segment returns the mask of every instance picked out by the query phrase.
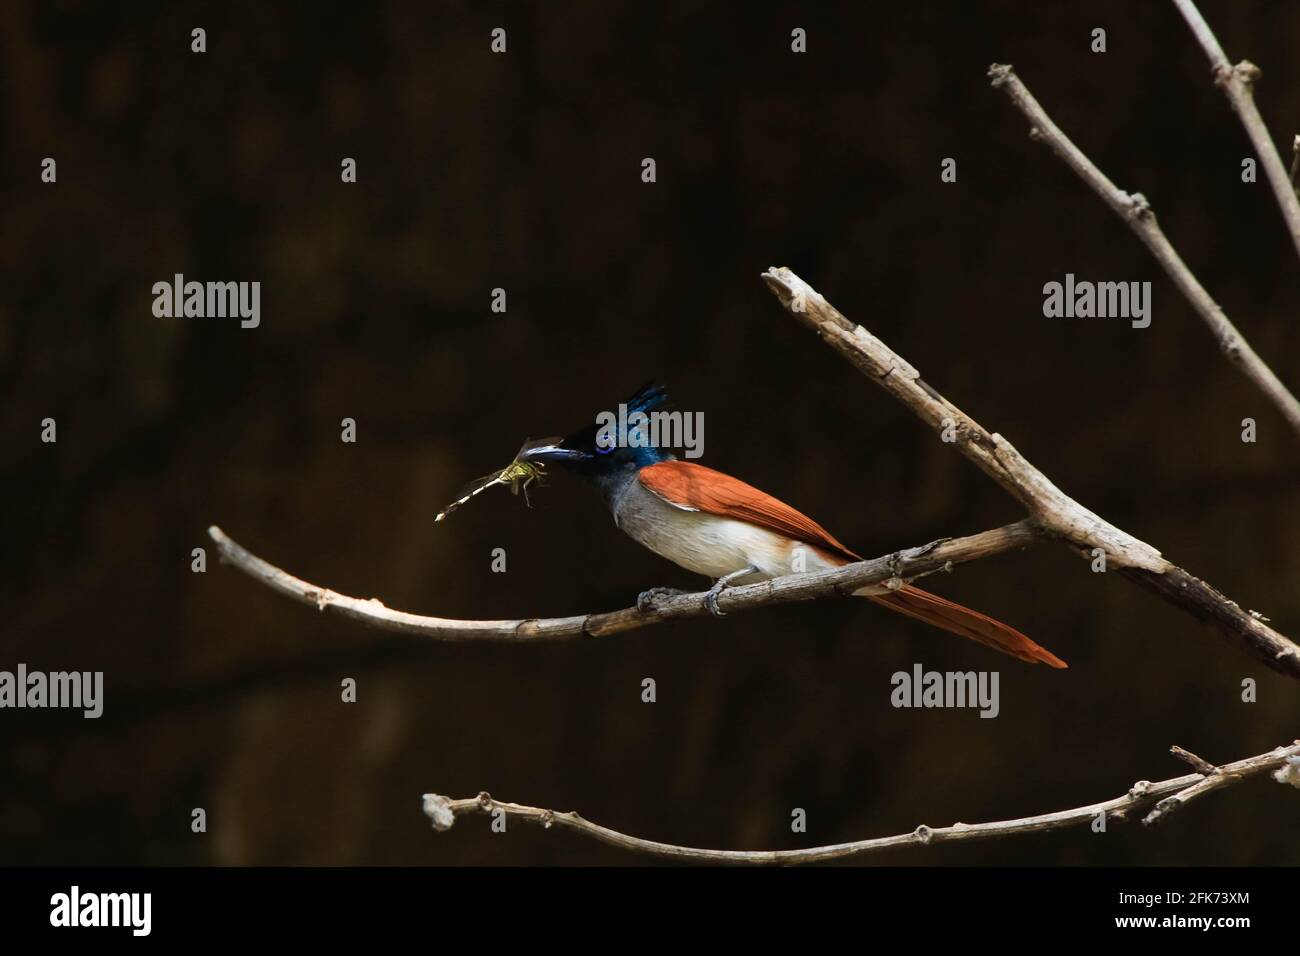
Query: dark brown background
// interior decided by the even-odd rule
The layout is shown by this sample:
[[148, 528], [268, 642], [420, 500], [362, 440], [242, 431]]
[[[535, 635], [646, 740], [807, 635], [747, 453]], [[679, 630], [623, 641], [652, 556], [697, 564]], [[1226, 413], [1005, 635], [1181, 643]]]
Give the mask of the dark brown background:
[[[643, 587], [702, 583], [624, 539], [586, 491], [560, 478], [525, 504], [498, 491], [438, 526], [431, 519], [464, 480], [505, 462], [523, 438], [573, 429], [651, 377], [667, 382], [679, 408], [706, 412], [706, 461], [804, 508], [865, 555], [1020, 518], [1003, 492], [786, 315], [757, 278], [767, 265], [787, 264], [912, 361], [941, 392], [1015, 444], [1070, 493], [1294, 635], [1300, 632], [1300, 448], [1276, 411], [1218, 355], [1211, 336], [1126, 227], [1043, 148], [983, 74], [990, 61], [1011, 61], [1058, 122], [1121, 186], [1146, 193], [1185, 259], [1293, 390], [1300, 385], [1297, 264], [1267, 184], [1239, 181], [1249, 143], [1170, 4], [845, 4], [843, 11], [703, 6], [392, 4], [356, 13], [238, 3], [209, 9], [29, 2], [3, 5], [0, 57], [4, 141], [0, 374], [5, 557], [2, 668], [106, 670], [106, 716], [94, 722], [68, 712], [0, 712], [0, 863], [632, 863], [634, 857], [569, 836], [518, 827], [499, 837], [478, 817], [438, 836], [419, 811], [421, 792], [477, 793], [565, 809], [649, 839], [728, 848], [795, 847], [1038, 812], [1110, 798], [1140, 779], [1180, 775], [1171, 743], [1222, 761], [1266, 750], [1297, 736], [1296, 688], [1167, 605], [1051, 546], [966, 567], [934, 588], [1018, 625], [1070, 662], [1068, 672], [1028, 667], [860, 602], [830, 602], [661, 626], [595, 642], [533, 647], [433, 645], [318, 615], [215, 563], [195, 576], [188, 557], [211, 523], [306, 579], [412, 611], [464, 617], [559, 615], [624, 607]], [[1081, 831], [880, 856], [884, 863], [1298, 863], [1295, 793], [1260, 780], [1196, 804], [1158, 830]], [[1263, 67], [1258, 101], [1279, 143], [1289, 143], [1300, 103], [1300, 6], [1205, 2], [1227, 51]], [[1000, 668], [1003, 715], [891, 709], [889, 674], [918, 662], [935, 669]], [[1153, 281], [1154, 324], [1043, 319], [1041, 286], [1068, 271], [1093, 279]], [[263, 324], [153, 318], [151, 285], [178, 272], [199, 280], [261, 280]], [[488, 32], [507, 26], [509, 54], [490, 54]], [[789, 53], [791, 27], [808, 29], [809, 54]], [[358, 159], [359, 184], [339, 183], [341, 157]], [[1089, 53], [1091, 27], [1108, 28], [1109, 53]], [[958, 158], [958, 184], [939, 183], [943, 156]], [[37, 180], [45, 155], [58, 159], [58, 185]], [[657, 158], [659, 183], [640, 183], [641, 157]], [[508, 315], [488, 311], [494, 286], [508, 289]], [[44, 416], [58, 419], [58, 445], [38, 441]], [[189, 53], [191, 27], [208, 30], [208, 53]], [[339, 681], [356, 677], [360, 702], [340, 703]], [[359, 443], [339, 442], [342, 417], [359, 421]], [[1239, 702], [1242, 678], [1259, 680], [1259, 703]], [[508, 574], [490, 573], [491, 548], [508, 550]], [[808, 810], [808, 834], [790, 833], [791, 808]], [[1244, 416], [1259, 421], [1258, 444], [1239, 441]], [[189, 832], [195, 806], [209, 811], [209, 833]], [[658, 704], [639, 702], [645, 676], [658, 680]]]

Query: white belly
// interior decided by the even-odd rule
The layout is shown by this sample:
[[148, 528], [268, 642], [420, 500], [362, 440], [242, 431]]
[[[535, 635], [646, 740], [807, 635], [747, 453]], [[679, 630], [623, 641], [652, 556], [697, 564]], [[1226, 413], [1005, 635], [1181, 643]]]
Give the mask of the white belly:
[[715, 579], [750, 566], [758, 568], [758, 572], [735, 580], [736, 585], [803, 571], [815, 571], [840, 566], [842, 562], [833, 563], [815, 549], [774, 532], [746, 522], [701, 512], [684, 510], [670, 504], [648, 490], [635, 479], [630, 482], [614, 508], [615, 521], [630, 537], [657, 554], [689, 570]]

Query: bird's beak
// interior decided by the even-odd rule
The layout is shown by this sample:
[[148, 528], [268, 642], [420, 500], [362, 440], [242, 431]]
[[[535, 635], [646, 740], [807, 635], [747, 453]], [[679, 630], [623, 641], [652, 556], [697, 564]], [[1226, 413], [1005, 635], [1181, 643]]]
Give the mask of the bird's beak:
[[579, 450], [565, 448], [556, 443], [546, 443], [529, 448], [519, 454], [518, 461], [536, 464], [547, 464], [580, 461], [592, 457], [586, 453]]

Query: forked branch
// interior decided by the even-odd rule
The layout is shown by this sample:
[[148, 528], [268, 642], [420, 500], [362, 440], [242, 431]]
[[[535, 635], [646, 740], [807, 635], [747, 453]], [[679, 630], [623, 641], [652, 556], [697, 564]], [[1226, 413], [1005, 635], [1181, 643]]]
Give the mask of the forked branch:
[[529, 823], [548, 829], [556, 826], [629, 851], [686, 862], [744, 865], [792, 865], [858, 858], [893, 849], [1050, 831], [1091, 824], [1103, 818], [1108, 822], [1125, 822], [1133, 811], [1156, 802], [1156, 809], [1142, 821], [1149, 824], [1161, 819], [1169, 810], [1211, 790], [1223, 788], [1272, 770], [1279, 771], [1278, 781], [1291, 780], [1278, 770], [1300, 760], [1300, 739], [1293, 744], [1215, 768], [1208, 776], [1199, 772], [1157, 782], [1139, 781], [1124, 795], [1095, 804], [1027, 817], [977, 824], [958, 823], [945, 827], [933, 828], [923, 825], [908, 833], [860, 841], [792, 850], [747, 851], [707, 849], [674, 845], [631, 836], [590, 821], [571, 811], [558, 811], [496, 800], [484, 792], [473, 798], [453, 799], [430, 793], [423, 796], [423, 808], [436, 830], [448, 830], [461, 815], [482, 814]]
[[773, 268], [763, 274], [764, 281], [787, 309], [860, 370], [937, 431], [954, 436], [954, 446], [1020, 502], [1038, 525], [1088, 559], [1100, 548], [1108, 563], [1189, 613], [1215, 626], [1221, 633], [1276, 670], [1300, 680], [1300, 647], [1265, 623], [1260, 615], [1246, 611], [1213, 588], [1165, 559], [1155, 548], [1113, 525], [1068, 496], [997, 433], [991, 433], [922, 380], [918, 371], [875, 336], [846, 318], [823, 297], [787, 267]]

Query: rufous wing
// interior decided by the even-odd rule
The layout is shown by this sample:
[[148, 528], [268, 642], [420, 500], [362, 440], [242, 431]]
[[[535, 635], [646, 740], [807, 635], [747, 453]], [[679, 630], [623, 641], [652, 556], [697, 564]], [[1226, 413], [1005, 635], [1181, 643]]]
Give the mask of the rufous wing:
[[650, 465], [640, 470], [638, 476], [643, 486], [668, 502], [680, 507], [747, 522], [815, 547], [833, 557], [849, 562], [862, 560], [813, 520], [785, 503], [740, 480], [710, 468], [686, 461], [674, 460]]
[[[673, 460], [643, 467], [637, 475], [643, 486], [672, 505], [751, 523], [812, 546], [833, 558], [848, 563], [862, 560], [815, 521], [783, 502], [736, 478], [691, 462]], [[1069, 665], [1014, 628], [988, 616], [908, 584], [887, 594], [871, 593], [865, 595], [885, 607], [1031, 663], [1041, 662], [1060, 669]]]

